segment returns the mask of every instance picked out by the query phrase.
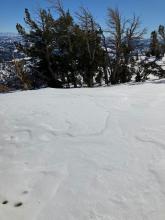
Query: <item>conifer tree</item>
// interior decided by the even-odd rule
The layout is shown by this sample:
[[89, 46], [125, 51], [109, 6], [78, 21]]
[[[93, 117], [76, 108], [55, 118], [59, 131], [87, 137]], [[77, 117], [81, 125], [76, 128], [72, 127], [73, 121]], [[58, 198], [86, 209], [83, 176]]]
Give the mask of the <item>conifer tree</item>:
[[80, 26], [82, 30], [81, 35], [82, 33], [82, 38], [83, 50], [81, 51], [80, 60], [81, 67], [83, 71], [83, 77], [86, 84], [90, 87], [92, 87], [94, 83], [93, 79], [97, 72], [100, 65], [102, 65], [103, 58], [104, 52], [101, 43], [101, 33], [99, 27], [99, 26], [95, 21], [91, 13], [86, 9], [82, 7], [81, 7], [79, 12], [77, 14], [77, 18], [78, 16]]
[[160, 38], [161, 50], [161, 54], [164, 55], [165, 53], [165, 26], [161, 25], [160, 25], [158, 29], [158, 33]]
[[151, 35], [150, 42], [151, 40], [150, 45], [150, 52], [152, 56], [160, 57], [160, 52], [161, 54], [160, 49], [160, 47], [158, 38], [157, 33], [158, 32], [155, 31], [151, 32]]
[[46, 82], [51, 85], [57, 87], [61, 86], [61, 84], [59, 80], [60, 78], [57, 71], [56, 70], [58, 59], [55, 58], [59, 55], [56, 55], [56, 51], [58, 51], [58, 47], [56, 39], [56, 23], [52, 16], [50, 12], [43, 9], [39, 9], [39, 21], [37, 21], [37, 22], [32, 19], [28, 9], [25, 9], [25, 22], [28, 26], [29, 27], [29, 31], [27, 31], [19, 24], [16, 25], [19, 34], [23, 37], [24, 41], [28, 43], [20, 45], [22, 44], [16, 45], [18, 49], [23, 51], [26, 55], [32, 57], [37, 64], [38, 68]]

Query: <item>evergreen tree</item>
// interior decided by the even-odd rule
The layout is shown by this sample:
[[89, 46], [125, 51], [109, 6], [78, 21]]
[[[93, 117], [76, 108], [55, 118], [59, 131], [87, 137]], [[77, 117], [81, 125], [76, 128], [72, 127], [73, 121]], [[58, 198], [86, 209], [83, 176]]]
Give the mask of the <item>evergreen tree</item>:
[[32, 19], [28, 9], [25, 9], [25, 22], [28, 26], [29, 28], [29, 32], [28, 32], [19, 24], [16, 26], [19, 34], [23, 37], [24, 41], [28, 43], [20, 45], [22, 44], [16, 45], [18, 49], [23, 51], [26, 55], [32, 57], [36, 63], [36, 66], [38, 66], [38, 71], [40, 71], [45, 81], [52, 86], [56, 87], [60, 87], [62, 86], [60, 80], [59, 81], [60, 78], [56, 69], [58, 63], [58, 59], [56, 59], [59, 55], [55, 53], [58, 51], [58, 47], [56, 39], [56, 23], [52, 16], [50, 12], [43, 9], [40, 9], [39, 14], [39, 21], [36, 22]]
[[150, 47], [150, 52], [152, 56], [155, 56], [159, 58], [160, 56], [160, 47], [158, 38], [157, 33], [158, 32], [154, 31], [151, 33], [151, 37], [150, 40], [151, 38]]
[[69, 10], [65, 11], [60, 1], [57, 1], [54, 8], [57, 16], [55, 20], [50, 10], [39, 9], [38, 21], [33, 20], [27, 8], [25, 11], [25, 22], [28, 27], [28, 29], [23, 28], [20, 24], [17, 24], [17, 30], [24, 40], [24, 44], [17, 44], [17, 48], [28, 56], [32, 58], [35, 71], [32, 72], [36, 74], [35, 80], [37, 77], [44, 81], [48, 86], [55, 87], [68, 87], [72, 86], [76, 87], [84, 84], [90, 87], [94, 86], [95, 82], [101, 85], [103, 80], [108, 86], [109, 82], [112, 84], [127, 82], [131, 80], [133, 67], [135, 62], [133, 58], [139, 49], [139, 43], [143, 36], [145, 30], [140, 30], [140, 22], [139, 17], [134, 16], [133, 19], [123, 20], [123, 19], [118, 9], [108, 9], [109, 42], [109, 46], [108, 44], [102, 28], [98, 25], [90, 12], [86, 9], [82, 7], [77, 14], [78, 24], [76, 24]]
[[82, 46], [83, 46], [80, 57], [80, 68], [82, 69], [83, 73], [84, 82], [90, 87], [92, 87], [94, 83], [93, 79], [97, 72], [99, 67], [102, 65], [104, 53], [101, 42], [101, 34], [99, 26], [95, 21], [92, 15], [89, 11], [82, 7], [81, 7], [79, 12], [77, 14], [79, 21], [80, 26], [82, 31], [81, 30], [82, 40]]
[[93, 79], [102, 63], [104, 54], [101, 43], [100, 31], [90, 12], [82, 8], [78, 16], [79, 16], [80, 26], [74, 23], [73, 19], [69, 12], [64, 10], [60, 2], [55, 5], [56, 12], [58, 12], [59, 17], [55, 20], [50, 12], [42, 9], [39, 12], [39, 19], [37, 22], [32, 19], [28, 9], [25, 10], [25, 22], [29, 28], [28, 32], [19, 24], [17, 24], [17, 29], [27, 44], [17, 45], [17, 48], [24, 52], [28, 56], [32, 57], [36, 62], [36, 66], [38, 66], [38, 71], [40, 72], [47, 84], [53, 87], [57, 87], [66, 85], [70, 86], [72, 84], [76, 87], [80, 84], [79, 79], [81, 74], [85, 83], [90, 87], [94, 85]]
[[160, 25], [158, 29], [158, 33], [160, 38], [161, 50], [161, 54], [164, 55], [165, 53], [165, 26], [161, 25]]

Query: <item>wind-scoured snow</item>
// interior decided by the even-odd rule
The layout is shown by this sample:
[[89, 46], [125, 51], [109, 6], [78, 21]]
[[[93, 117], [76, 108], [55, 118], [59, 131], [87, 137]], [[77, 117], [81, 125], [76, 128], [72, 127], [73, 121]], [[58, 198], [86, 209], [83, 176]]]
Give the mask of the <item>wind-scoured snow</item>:
[[124, 85], [105, 88], [63, 90], [53, 89], [45, 89], [34, 91], [19, 92], [0, 95], [0, 220], [7, 220], [165, 220], [165, 214], [165, 97], [165, 84], [162, 80], [136, 85]]

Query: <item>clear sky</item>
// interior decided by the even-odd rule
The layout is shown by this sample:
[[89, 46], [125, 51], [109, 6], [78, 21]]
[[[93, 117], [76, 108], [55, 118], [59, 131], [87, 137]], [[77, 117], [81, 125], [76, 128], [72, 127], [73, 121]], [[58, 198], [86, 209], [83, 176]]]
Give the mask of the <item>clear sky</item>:
[[[141, 17], [143, 27], [147, 27], [148, 31], [149, 32], [154, 29], [158, 27], [159, 23], [165, 25], [165, 0], [107, 0], [63, 0], [63, 5], [64, 3], [65, 8], [70, 8], [70, 12], [75, 12], [81, 5], [85, 6], [92, 12], [99, 23], [105, 26], [106, 22], [107, 7], [118, 7], [122, 13], [126, 18], [131, 16], [135, 13]], [[16, 32], [15, 26], [17, 22], [19, 23], [23, 23], [24, 8], [29, 8], [32, 13], [35, 13], [38, 7], [47, 7], [48, 5], [47, 0], [0, 0], [0, 32]]]

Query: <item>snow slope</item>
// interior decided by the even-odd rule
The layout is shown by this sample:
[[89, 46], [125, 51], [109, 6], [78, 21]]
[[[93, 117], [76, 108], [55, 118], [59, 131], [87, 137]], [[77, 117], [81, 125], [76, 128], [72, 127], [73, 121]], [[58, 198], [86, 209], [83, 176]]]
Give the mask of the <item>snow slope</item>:
[[136, 85], [123, 85], [106, 88], [62, 90], [54, 89], [44, 89], [36, 91], [19, 92], [0, 95], [0, 220], [165, 220], [165, 139], [164, 135], [165, 127], [165, 85], [162, 80]]

